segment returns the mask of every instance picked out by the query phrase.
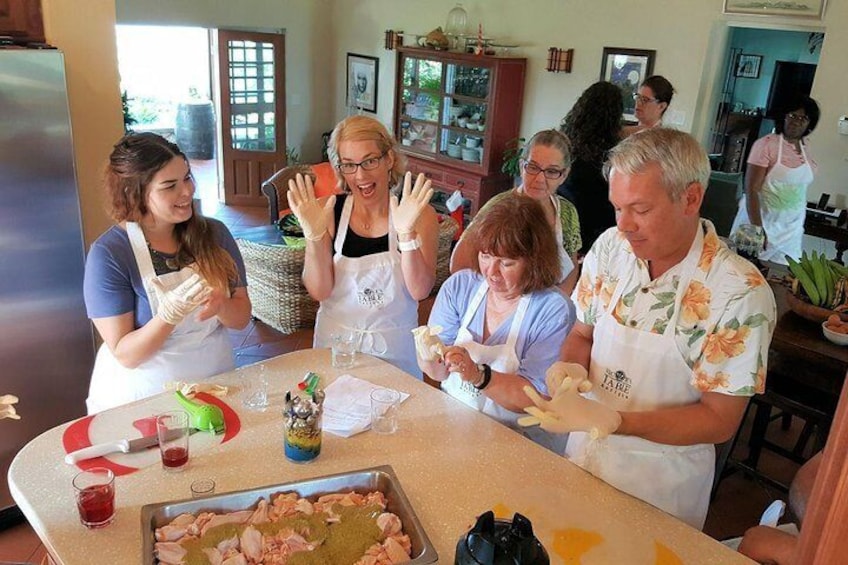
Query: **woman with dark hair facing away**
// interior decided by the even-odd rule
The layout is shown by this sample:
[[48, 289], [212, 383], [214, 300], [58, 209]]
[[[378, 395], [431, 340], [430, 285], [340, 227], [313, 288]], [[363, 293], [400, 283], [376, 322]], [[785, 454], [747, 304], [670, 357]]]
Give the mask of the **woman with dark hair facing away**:
[[434, 284], [438, 237], [438, 217], [429, 203], [434, 189], [421, 173], [413, 184], [410, 172], [405, 174], [405, 160], [395, 139], [378, 120], [365, 116], [352, 116], [339, 123], [332, 132], [329, 143], [329, 158], [334, 165], [337, 179], [345, 194], [317, 200], [310, 178], [299, 174], [289, 183], [288, 202], [303, 228], [306, 241], [303, 282], [310, 295], [321, 303], [316, 320], [313, 344], [315, 348], [330, 347], [336, 336], [345, 334], [358, 336], [359, 350], [382, 359], [420, 379], [412, 331], [418, 324], [418, 301], [428, 297]]
[[775, 133], [769, 134], [757, 140], [752, 147], [745, 176], [745, 193], [739, 204], [739, 209], [730, 233], [735, 232], [740, 225], [749, 224], [762, 227], [765, 238], [764, 248], [759, 255], [760, 260], [787, 264], [786, 255], [798, 260], [802, 253], [802, 240], [806, 215], [807, 188], [813, 182], [817, 164], [810, 155], [806, 137], [815, 129], [820, 117], [819, 107], [815, 100], [807, 96], [801, 95], [789, 103], [783, 113], [775, 121]]
[[671, 83], [664, 77], [660, 75], [654, 75], [645, 79], [638, 90], [633, 96], [635, 103], [635, 114], [638, 124], [624, 127], [622, 133], [622, 138], [644, 129], [662, 126], [662, 118], [670, 104], [675, 91]]
[[547, 394], [545, 372], [557, 359], [557, 352], [574, 321], [574, 304], [554, 287], [560, 276], [558, 244], [548, 223], [540, 220], [544, 215], [541, 202], [511, 190], [507, 195], [496, 202], [468, 230], [468, 243], [474, 258], [471, 268], [459, 271], [450, 276], [440, 289], [429, 318], [429, 332], [436, 332], [445, 346], [439, 356], [419, 353], [418, 364], [433, 379], [441, 382], [441, 388], [456, 398], [560, 454], [564, 453], [565, 439], [539, 429], [520, 428], [516, 422], [531, 402], [522, 388], [529, 385], [542, 394]]
[[[513, 189], [496, 195], [487, 202], [475, 217], [475, 222], [485, 214], [492, 205], [512, 193], [523, 194], [540, 202], [545, 213], [545, 218], [556, 236], [561, 265], [561, 274], [557, 285], [569, 296], [576, 285], [577, 277], [577, 253], [581, 247], [579, 219], [575, 206], [569, 201], [555, 194], [558, 184], [567, 176], [571, 162], [571, 146], [567, 137], [557, 130], [543, 130], [535, 134], [523, 147], [521, 153], [521, 185]], [[476, 259], [465, 237], [466, 231], [454, 250], [451, 259], [451, 273], [470, 267]]]
[[95, 240], [86, 259], [84, 292], [88, 314], [104, 341], [96, 358], [87, 403], [90, 414], [163, 391], [166, 382], [201, 380], [235, 368], [232, 348], [226, 328], [239, 329], [245, 327], [250, 319], [251, 305], [247, 294], [244, 264], [231, 234], [221, 222], [197, 214], [193, 207], [195, 184], [188, 160], [178, 146], [153, 133], [129, 133], [114, 146], [105, 174], [109, 211], [116, 224]]
[[558, 194], [572, 202], [577, 209], [580, 225], [581, 240], [580, 255], [585, 255], [599, 235], [615, 224], [615, 212], [608, 198], [608, 184], [602, 173], [602, 166], [607, 152], [618, 143], [621, 135], [621, 126], [623, 111], [623, 94], [615, 84], [601, 81], [592, 85], [584, 91], [562, 122], [561, 131], [570, 139], [573, 159], [570, 171], [565, 181], [557, 190]]

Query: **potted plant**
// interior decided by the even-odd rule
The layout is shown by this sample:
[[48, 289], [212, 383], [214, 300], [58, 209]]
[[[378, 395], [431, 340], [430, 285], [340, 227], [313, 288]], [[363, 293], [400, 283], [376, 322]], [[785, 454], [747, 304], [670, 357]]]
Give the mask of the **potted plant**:
[[520, 177], [520, 158], [523, 147], [526, 141], [524, 137], [519, 137], [507, 142], [503, 157], [503, 161], [501, 171], [510, 175], [510, 178], [515, 179]]

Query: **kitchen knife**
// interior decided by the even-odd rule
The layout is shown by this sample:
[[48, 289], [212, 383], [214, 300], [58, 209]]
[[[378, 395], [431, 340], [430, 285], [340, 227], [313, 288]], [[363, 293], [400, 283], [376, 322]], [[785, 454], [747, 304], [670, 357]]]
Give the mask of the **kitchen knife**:
[[[70, 453], [66, 455], [64, 460], [67, 464], [72, 465], [80, 461], [118, 452], [127, 453], [137, 452], [159, 444], [158, 435], [153, 435], [130, 440], [125, 439], [102, 443], [90, 446]], [[166, 433], [166, 441], [179, 437], [181, 430], [168, 430]], [[197, 430], [193, 428], [189, 430], [189, 434], [194, 434]]]

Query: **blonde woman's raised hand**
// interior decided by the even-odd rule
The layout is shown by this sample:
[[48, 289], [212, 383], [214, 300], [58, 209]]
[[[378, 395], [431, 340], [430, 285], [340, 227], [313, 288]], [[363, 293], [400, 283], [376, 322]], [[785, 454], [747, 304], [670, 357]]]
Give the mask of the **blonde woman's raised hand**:
[[411, 172], [406, 172], [404, 179], [402, 197], [399, 204], [397, 197], [392, 194], [390, 202], [393, 223], [397, 234], [408, 234], [414, 231], [417, 222], [423, 210], [428, 206], [434, 191], [431, 186], [431, 182], [422, 174], [418, 175], [413, 186]]
[[322, 206], [316, 197], [311, 177], [298, 173], [294, 180], [289, 180], [288, 203], [299, 222], [307, 239], [314, 241], [321, 240], [327, 232], [333, 212], [336, 199], [335, 195], [330, 196]]

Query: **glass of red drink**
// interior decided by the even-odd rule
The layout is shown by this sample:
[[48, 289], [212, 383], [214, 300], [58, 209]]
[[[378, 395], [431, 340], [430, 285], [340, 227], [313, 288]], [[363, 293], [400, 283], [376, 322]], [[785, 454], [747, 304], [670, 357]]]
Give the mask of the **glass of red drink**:
[[156, 419], [162, 465], [165, 470], [171, 472], [178, 472], [186, 469], [189, 458], [189, 415], [183, 411], [172, 411], [159, 414]]
[[115, 506], [114, 473], [107, 468], [95, 467], [88, 470], [82, 471], [75, 476], [72, 482], [75, 490], [75, 496], [81, 523], [88, 528], [94, 529], [104, 527], [110, 524], [114, 516]]

